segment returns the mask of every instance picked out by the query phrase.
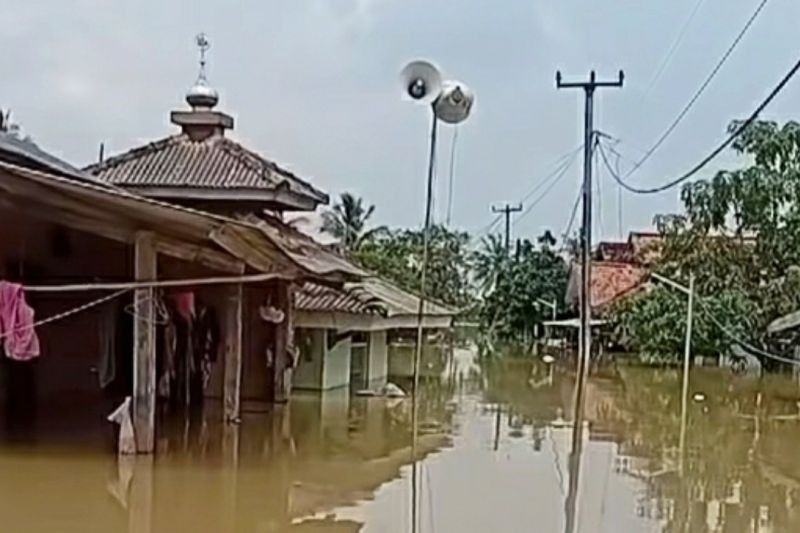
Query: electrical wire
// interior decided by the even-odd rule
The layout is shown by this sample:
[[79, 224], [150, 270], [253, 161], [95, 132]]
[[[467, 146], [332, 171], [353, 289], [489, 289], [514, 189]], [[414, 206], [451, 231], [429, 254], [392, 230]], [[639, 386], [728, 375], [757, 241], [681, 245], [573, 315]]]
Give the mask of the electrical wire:
[[562, 234], [562, 247], [559, 252], [565, 251], [566, 247], [566, 243], [572, 230], [575, 221], [582, 196], [582, 190], [579, 190], [574, 204], [572, 210], [570, 218], [565, 230]]
[[[601, 144], [601, 154], [606, 165], [615, 180], [625, 189], [636, 194], [656, 194], [670, 189], [691, 178], [706, 166], [724, 150], [731, 145], [736, 138], [751, 125], [752, 125], [761, 113], [787, 85], [800, 69], [800, 61], [799, 59], [778, 84], [773, 89], [767, 97], [752, 113], [745, 121], [738, 125], [732, 133], [717, 147], [707, 156], [686, 173], [660, 186], [649, 188], [642, 188], [629, 185], [617, 174], [613, 172]], [[632, 174], [629, 172], [626, 177]]]
[[660, 78], [669, 62], [677, 50], [687, 31], [705, 0], [698, 0], [691, 12], [685, 21], [676, 38], [671, 45], [667, 53], [660, 64], [656, 72], [642, 96], [640, 101], [644, 101]]
[[625, 176], [627, 178], [639, 169], [667, 139], [689, 112], [700, 97], [702, 95], [718, 73], [764, 8], [769, 0], [762, 0], [756, 9], [740, 32], [704, 81], [683, 109], [654, 144], [636, 164]]
[[571, 158], [563, 164], [559, 172], [553, 175], [549, 184], [542, 193], [532, 202], [525, 209], [516, 219], [518, 222], [530, 213], [550, 192], [554, 187], [557, 184], [561, 181], [577, 158], [577, 152], [575, 152]]
[[[550, 180], [565, 171], [564, 167], [570, 165], [579, 152], [583, 149], [583, 144], [564, 154], [552, 163], [556, 165], [553, 171], [546, 175], [542, 180], [538, 181], [534, 187], [525, 194], [519, 203], [524, 203], [540, 189], [550, 183]], [[488, 224], [475, 232], [470, 240], [472, 242], [477, 241], [491, 232], [499, 224], [502, 219], [502, 214], [499, 214]]]

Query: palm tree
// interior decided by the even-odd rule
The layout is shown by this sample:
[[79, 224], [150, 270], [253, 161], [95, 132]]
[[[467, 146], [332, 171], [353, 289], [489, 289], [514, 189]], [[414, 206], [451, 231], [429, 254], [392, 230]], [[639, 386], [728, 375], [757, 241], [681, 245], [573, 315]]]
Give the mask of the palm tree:
[[475, 252], [474, 257], [474, 271], [475, 279], [484, 293], [489, 292], [494, 286], [498, 277], [507, 267], [509, 259], [503, 240], [500, 235], [492, 234], [481, 240], [481, 249]]
[[367, 222], [376, 210], [374, 205], [366, 206], [362, 199], [346, 192], [341, 194], [339, 201], [334, 204], [333, 208], [322, 213], [322, 229], [339, 240], [341, 245], [345, 250], [352, 251], [359, 249], [362, 244], [377, 233], [383, 231], [385, 227], [380, 227], [367, 230]]

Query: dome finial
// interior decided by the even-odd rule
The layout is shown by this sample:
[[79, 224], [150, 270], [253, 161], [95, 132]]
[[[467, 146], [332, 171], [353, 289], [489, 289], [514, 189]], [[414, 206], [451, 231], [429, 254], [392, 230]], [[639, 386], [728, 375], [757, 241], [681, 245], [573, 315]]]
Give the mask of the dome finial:
[[205, 34], [201, 32], [194, 38], [199, 51], [199, 70], [197, 79], [194, 86], [188, 92], [186, 96], [186, 100], [193, 109], [211, 109], [217, 104], [219, 99], [217, 91], [208, 86], [206, 71], [206, 53], [210, 49], [211, 45]]

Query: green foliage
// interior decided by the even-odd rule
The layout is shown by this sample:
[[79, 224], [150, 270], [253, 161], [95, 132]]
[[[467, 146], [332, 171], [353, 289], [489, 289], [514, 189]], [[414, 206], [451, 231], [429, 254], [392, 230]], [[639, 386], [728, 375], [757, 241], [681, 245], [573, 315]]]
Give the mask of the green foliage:
[[[750, 342], [764, 347], [778, 349], [775, 338], [766, 336], [766, 326], [774, 319], [800, 307], [800, 150], [800, 125], [792, 121], [782, 125], [762, 121], [752, 125], [734, 142], [734, 150], [750, 162], [740, 169], [719, 171], [712, 179], [693, 182], [684, 186], [681, 193], [685, 214], [656, 219], [665, 240], [657, 271], [686, 283], [691, 272], [695, 275], [697, 291], [717, 318]], [[670, 359], [681, 353], [676, 347], [685, 323], [685, 298], [680, 295], [668, 295], [661, 289], [635, 298], [616, 311], [616, 318], [632, 345], [657, 359]], [[714, 355], [727, 352], [730, 343], [701, 310], [697, 314], [696, 352]]]
[[493, 241], [489, 240], [483, 250], [477, 252], [474, 261], [476, 265], [492, 265], [496, 270], [490, 271], [485, 267], [476, 271], [484, 279], [491, 274], [493, 281], [490, 285], [482, 284], [485, 288], [479, 312], [480, 327], [494, 340], [510, 342], [532, 338], [535, 325], [551, 316], [552, 310], [540, 302], [563, 301], [568, 276], [566, 263], [552, 248], [552, 237], [539, 239], [539, 247], [526, 240], [520, 243], [514, 258], [507, 258], [503, 253], [502, 260], [498, 259]]
[[[430, 229], [427, 287], [426, 294], [433, 299], [460, 309], [467, 307], [471, 303], [470, 268], [468, 246], [470, 239], [468, 233], [450, 230], [437, 224]], [[352, 257], [365, 267], [393, 281], [403, 288], [412, 292], [418, 293], [420, 289], [421, 269], [423, 253], [423, 230], [400, 229], [383, 232], [363, 242], [359, 248], [352, 253]]]
[[357, 250], [365, 242], [386, 229], [382, 227], [367, 230], [367, 223], [376, 210], [374, 205], [366, 206], [362, 199], [346, 192], [341, 195], [339, 201], [329, 210], [322, 213], [323, 220], [322, 229], [326, 232], [339, 240], [342, 247], [349, 251]]

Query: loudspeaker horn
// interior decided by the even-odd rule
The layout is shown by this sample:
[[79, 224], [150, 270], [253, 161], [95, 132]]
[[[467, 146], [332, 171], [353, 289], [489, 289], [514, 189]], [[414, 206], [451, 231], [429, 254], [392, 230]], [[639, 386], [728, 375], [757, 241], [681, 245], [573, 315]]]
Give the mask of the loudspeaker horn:
[[416, 101], [427, 103], [433, 102], [439, 96], [442, 89], [442, 78], [439, 70], [432, 63], [422, 60], [418, 60], [410, 63], [403, 68], [401, 72], [400, 77], [404, 93], [408, 97]]
[[463, 121], [469, 116], [475, 100], [474, 93], [464, 84], [457, 81], [446, 81], [444, 84], [439, 95], [436, 99], [433, 105], [437, 118], [448, 124], [457, 124]]

